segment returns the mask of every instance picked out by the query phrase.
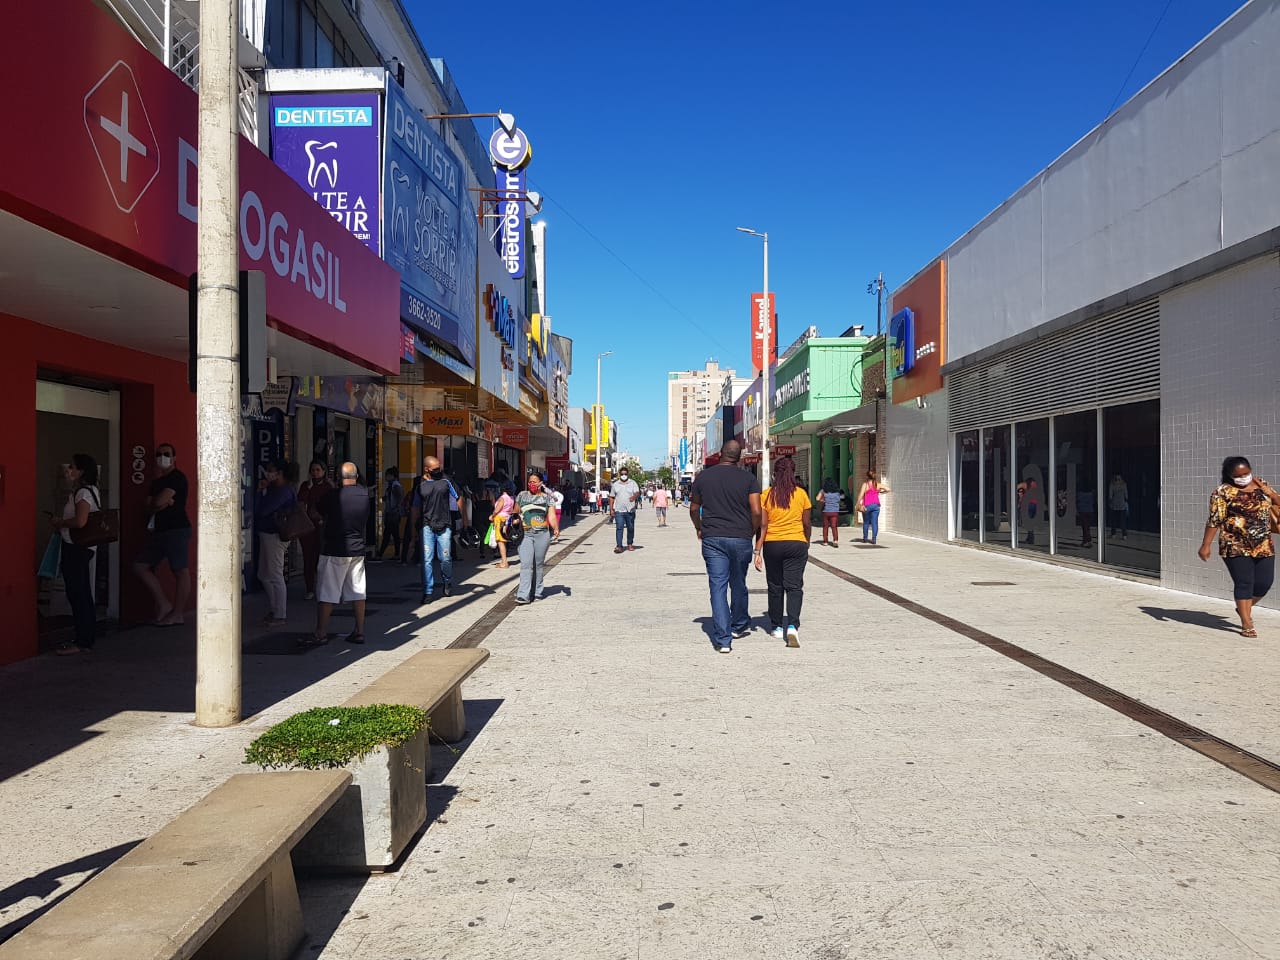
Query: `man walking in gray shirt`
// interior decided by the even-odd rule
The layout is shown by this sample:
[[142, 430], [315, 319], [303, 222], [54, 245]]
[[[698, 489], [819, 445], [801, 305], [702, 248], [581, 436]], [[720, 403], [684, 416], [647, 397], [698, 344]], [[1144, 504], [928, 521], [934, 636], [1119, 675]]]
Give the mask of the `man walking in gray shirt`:
[[636, 502], [639, 496], [639, 486], [630, 478], [626, 467], [620, 471], [618, 479], [612, 483], [610, 501], [611, 511], [610, 515], [615, 524], [616, 541], [615, 554], [623, 553], [623, 532], [625, 527], [627, 538], [626, 550], [634, 551], [635, 521]]

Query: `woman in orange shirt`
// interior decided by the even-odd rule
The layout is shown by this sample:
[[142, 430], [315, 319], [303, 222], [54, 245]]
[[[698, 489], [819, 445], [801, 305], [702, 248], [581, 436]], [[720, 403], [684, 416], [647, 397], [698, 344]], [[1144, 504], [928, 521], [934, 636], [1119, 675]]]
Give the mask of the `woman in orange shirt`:
[[[807, 492], [796, 484], [794, 461], [788, 457], [777, 462], [772, 485], [764, 490], [761, 499], [761, 524], [754, 554], [755, 569], [765, 571], [768, 591], [768, 609], [775, 639], [785, 640], [787, 647], [799, 647], [798, 632], [803, 595], [803, 577], [809, 550], [812, 504]], [[786, 615], [784, 629], [784, 594]]]

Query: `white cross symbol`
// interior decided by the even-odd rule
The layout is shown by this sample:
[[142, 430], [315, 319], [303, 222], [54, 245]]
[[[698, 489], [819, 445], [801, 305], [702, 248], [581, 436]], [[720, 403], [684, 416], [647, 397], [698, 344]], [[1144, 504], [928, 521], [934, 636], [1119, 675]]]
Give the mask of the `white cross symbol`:
[[130, 150], [136, 152], [143, 157], [147, 157], [147, 148], [144, 143], [131, 134], [129, 127], [129, 107], [127, 91], [121, 91], [121, 118], [118, 124], [110, 121], [104, 116], [98, 117], [101, 127], [120, 143], [120, 182], [128, 183], [128, 162]]

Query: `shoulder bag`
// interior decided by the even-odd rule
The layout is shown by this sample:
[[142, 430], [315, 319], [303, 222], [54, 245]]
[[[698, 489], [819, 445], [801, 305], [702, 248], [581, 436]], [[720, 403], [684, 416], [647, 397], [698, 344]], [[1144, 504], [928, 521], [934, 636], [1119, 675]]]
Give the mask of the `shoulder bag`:
[[274, 514], [274, 518], [278, 536], [283, 541], [294, 540], [313, 532], [316, 528], [308, 513], [308, 508], [300, 501], [296, 501], [288, 506], [279, 510]]
[[77, 546], [89, 548], [116, 542], [119, 538], [120, 517], [118, 509], [114, 508], [103, 510], [96, 490], [89, 488], [99, 509], [90, 512], [84, 526], [77, 528], [67, 528], [72, 541]]

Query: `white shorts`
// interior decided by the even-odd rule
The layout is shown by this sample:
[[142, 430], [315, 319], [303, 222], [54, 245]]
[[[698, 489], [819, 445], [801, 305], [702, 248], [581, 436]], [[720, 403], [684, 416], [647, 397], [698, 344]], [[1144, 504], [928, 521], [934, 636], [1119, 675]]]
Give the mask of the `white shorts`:
[[361, 601], [366, 599], [365, 557], [336, 557], [321, 555], [319, 559], [317, 570], [316, 589], [316, 596], [319, 602], [337, 604], [348, 601]]

